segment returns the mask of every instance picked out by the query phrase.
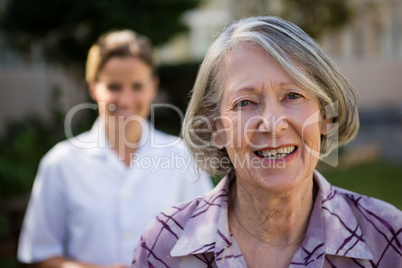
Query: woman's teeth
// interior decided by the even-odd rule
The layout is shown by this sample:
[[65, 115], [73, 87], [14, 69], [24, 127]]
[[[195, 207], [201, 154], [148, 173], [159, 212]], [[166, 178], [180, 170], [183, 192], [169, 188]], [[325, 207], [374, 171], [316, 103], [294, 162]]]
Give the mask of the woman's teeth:
[[290, 154], [294, 152], [296, 148], [295, 146], [289, 146], [287, 147], [282, 147], [277, 149], [273, 149], [267, 150], [257, 151], [256, 154], [264, 158], [269, 159], [280, 159], [285, 157]]

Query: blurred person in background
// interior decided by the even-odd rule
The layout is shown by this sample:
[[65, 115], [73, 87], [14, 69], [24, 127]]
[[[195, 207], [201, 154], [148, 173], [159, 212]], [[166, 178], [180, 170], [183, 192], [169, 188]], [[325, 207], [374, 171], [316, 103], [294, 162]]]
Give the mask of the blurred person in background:
[[194, 162], [180, 139], [156, 130], [148, 120], [151, 104], [157, 92], [158, 80], [154, 72], [155, 66], [152, 48], [148, 39], [128, 30], [110, 32], [102, 36], [89, 50], [86, 69], [86, 78], [91, 96], [98, 106], [99, 116], [91, 130], [71, 139], [59, 143], [44, 156], [40, 164], [25, 217], [20, 237], [18, 253], [19, 261], [39, 267], [127, 267], [131, 264], [132, 252], [143, 231], [151, 219], [162, 210], [178, 202], [193, 198], [210, 190], [213, 186], [206, 173], [202, 173], [199, 180], [193, 166]]
[[[228, 174], [209, 194], [173, 207], [158, 215], [145, 232], [134, 253], [133, 268], [156, 267], [273, 267], [277, 268], [292, 267], [402, 267], [402, 212], [388, 203], [333, 186], [315, 169], [319, 158], [338, 146], [344, 145], [355, 137], [359, 127], [356, 96], [354, 89], [315, 41], [294, 24], [279, 18], [266, 16], [247, 18], [233, 23], [227, 27], [210, 47], [200, 68], [184, 121], [183, 136], [193, 154], [203, 156], [197, 162], [211, 174]], [[363, 183], [365, 178], [357, 178]]]

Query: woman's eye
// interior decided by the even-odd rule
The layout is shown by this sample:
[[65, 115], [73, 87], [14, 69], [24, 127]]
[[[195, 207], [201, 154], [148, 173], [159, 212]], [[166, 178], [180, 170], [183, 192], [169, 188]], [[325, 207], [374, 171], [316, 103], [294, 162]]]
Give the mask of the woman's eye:
[[142, 91], [144, 87], [145, 86], [141, 83], [134, 83], [132, 86], [133, 90], [136, 91]]
[[243, 100], [239, 101], [236, 105], [238, 107], [242, 107], [246, 106], [251, 102], [248, 100]]
[[117, 84], [109, 84], [108, 86], [107, 84], [107, 89], [110, 91], [115, 92], [121, 90], [121, 86]]
[[291, 92], [293, 93], [289, 93], [287, 96], [288, 99], [298, 99], [302, 97], [302, 95], [297, 93]]

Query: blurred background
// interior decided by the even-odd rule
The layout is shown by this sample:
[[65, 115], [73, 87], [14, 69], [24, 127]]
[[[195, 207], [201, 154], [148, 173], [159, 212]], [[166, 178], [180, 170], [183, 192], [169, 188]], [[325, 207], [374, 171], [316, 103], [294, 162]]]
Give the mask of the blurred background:
[[[402, 87], [402, 0], [169, 0], [95, 0], [0, 0], [0, 240], [0, 267], [20, 267], [15, 257], [20, 226], [40, 158], [57, 142], [65, 138], [64, 121], [67, 112], [78, 103], [90, 102], [84, 78], [84, 69], [87, 51], [100, 34], [112, 30], [129, 28], [149, 37], [156, 47], [156, 54], [159, 65], [158, 74], [161, 80], [159, 95], [154, 103], [171, 103], [185, 111], [188, 97], [200, 63], [211, 42], [223, 26], [234, 19], [252, 15], [278, 15], [295, 23], [317, 40], [350, 80], [358, 91], [361, 128], [355, 141], [338, 151], [336, 165], [320, 164], [319, 169], [332, 183], [360, 193], [383, 199], [402, 209]], [[181, 120], [174, 110], [158, 108], [155, 112], [155, 127], [173, 134], [179, 135]], [[77, 134], [90, 128], [98, 112], [86, 109], [73, 117], [73, 133]]]

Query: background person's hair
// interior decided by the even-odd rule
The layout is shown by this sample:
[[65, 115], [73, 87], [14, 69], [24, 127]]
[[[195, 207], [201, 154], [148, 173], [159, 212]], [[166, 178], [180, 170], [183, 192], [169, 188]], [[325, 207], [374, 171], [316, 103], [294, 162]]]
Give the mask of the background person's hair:
[[225, 148], [219, 150], [215, 145], [213, 138], [213, 131], [212, 124], [215, 117], [219, 116], [220, 103], [223, 87], [221, 64], [223, 58], [231, 51], [237, 47], [244, 45], [254, 45], [262, 48], [278, 63], [281, 68], [298, 86], [311, 91], [318, 97], [323, 117], [332, 121], [327, 135], [321, 137], [321, 155], [328, 155], [334, 148], [345, 144], [356, 136], [359, 126], [357, 107], [357, 99], [354, 89], [316, 42], [297, 26], [292, 23], [276, 17], [264, 16], [262, 17], [251, 17], [236, 21], [227, 26], [210, 47], [199, 70], [185, 118], [182, 131], [183, 138], [187, 143], [199, 166], [212, 175], [226, 173], [233, 167], [231, 163], [219, 166], [210, 164], [211, 159], [221, 159], [228, 158]]
[[99, 73], [108, 60], [113, 57], [135, 57], [140, 59], [150, 67], [154, 72], [155, 65], [152, 46], [150, 42], [147, 38], [136, 33], [130, 30], [122, 30], [120, 31], [113, 31], [100, 36], [96, 43], [92, 45], [88, 53], [86, 65], [86, 81], [89, 83], [96, 81]]

